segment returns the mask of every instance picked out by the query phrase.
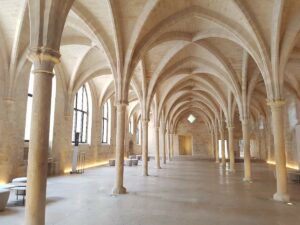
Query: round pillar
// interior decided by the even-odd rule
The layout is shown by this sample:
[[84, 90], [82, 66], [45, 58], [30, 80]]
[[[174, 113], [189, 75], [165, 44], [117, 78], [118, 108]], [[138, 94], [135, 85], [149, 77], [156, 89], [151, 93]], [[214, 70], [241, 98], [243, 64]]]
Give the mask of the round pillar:
[[142, 120], [142, 149], [143, 167], [143, 176], [148, 176], [148, 120]]
[[224, 133], [224, 129], [220, 129], [221, 143], [221, 147], [222, 161], [222, 165], [225, 166], [226, 164], [225, 150], [225, 146]]
[[274, 145], [276, 165], [276, 183], [277, 188], [276, 192], [273, 196], [273, 199], [277, 201], [281, 201], [285, 202], [289, 201], [289, 198], [287, 186], [287, 181], [286, 158], [285, 152], [284, 121], [284, 117], [283, 113], [285, 101], [275, 101], [273, 102], [269, 102], [268, 105], [270, 106], [272, 114], [272, 122], [274, 141]]
[[168, 156], [170, 162], [171, 160], [171, 143], [170, 138], [171, 140], [171, 135], [168, 131], [167, 135], [168, 147]]
[[122, 102], [118, 102], [116, 106], [117, 108], [117, 114], [116, 139], [116, 161], [115, 165], [116, 169], [115, 182], [114, 187], [112, 191], [113, 194], [124, 194], [126, 193], [126, 189], [123, 185], [124, 167], [124, 149], [125, 123], [125, 115], [127, 104]]
[[159, 127], [156, 127], [155, 131], [155, 135], [156, 139], [155, 138], [156, 144], [156, 167], [157, 169], [161, 169], [160, 162], [160, 157], [159, 142]]
[[50, 116], [51, 106], [51, 101], [52, 83], [54, 62], [40, 60], [36, 60], [34, 63], [34, 93], [32, 111], [32, 115], [31, 130], [29, 148], [27, 175], [28, 180], [27, 185], [26, 201], [25, 210], [25, 225], [41, 225], [45, 224], [46, 189], [47, 183], [47, 171], [48, 159], [49, 137]]
[[162, 127], [161, 130], [161, 137], [162, 141], [163, 155], [163, 163], [166, 164], [166, 153], [165, 138], [165, 128]]
[[233, 134], [234, 128], [233, 126], [229, 126], [228, 129], [229, 145], [229, 150], [230, 166], [230, 171], [233, 172], [235, 171], [235, 166], [234, 149], [234, 142], [233, 144], [234, 139]]
[[220, 162], [219, 155], [219, 148], [218, 133], [216, 128], [214, 134], [215, 138], [214, 136], [215, 140], [215, 157], [216, 163], [219, 163]]
[[244, 176], [243, 181], [247, 182], [251, 182], [252, 181], [251, 176], [251, 162], [250, 147], [249, 130], [248, 123], [248, 119], [244, 119], [243, 121], [242, 119], [242, 125], [243, 139], [244, 157]]

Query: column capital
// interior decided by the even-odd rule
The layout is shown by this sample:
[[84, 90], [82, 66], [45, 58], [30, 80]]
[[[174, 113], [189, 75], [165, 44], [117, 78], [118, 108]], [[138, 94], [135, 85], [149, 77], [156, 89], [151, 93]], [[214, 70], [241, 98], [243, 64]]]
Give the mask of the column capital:
[[249, 118], [247, 117], [243, 117], [241, 118], [240, 119], [241, 123], [245, 125], [249, 123]]
[[14, 98], [10, 97], [4, 97], [3, 99], [6, 104], [12, 104], [16, 102]]
[[149, 119], [142, 119], [142, 123], [144, 123], [148, 124], [149, 123]]
[[228, 130], [233, 130], [234, 128], [234, 126], [232, 125], [230, 125], [228, 126], [227, 127]]
[[271, 108], [274, 107], [280, 107], [284, 105], [285, 105], [286, 101], [282, 99], [278, 99], [280, 100], [275, 100], [267, 101], [267, 105], [271, 107]]
[[115, 106], [118, 107], [127, 107], [128, 105], [128, 101], [125, 101], [119, 100], [115, 102]]
[[35, 48], [31, 48], [28, 53], [28, 58], [32, 63], [36, 63], [37, 62], [40, 64], [45, 61], [46, 62], [51, 62], [52, 64], [56, 64], [60, 63], [60, 55], [59, 51], [51, 48], [45, 47], [39, 47]]

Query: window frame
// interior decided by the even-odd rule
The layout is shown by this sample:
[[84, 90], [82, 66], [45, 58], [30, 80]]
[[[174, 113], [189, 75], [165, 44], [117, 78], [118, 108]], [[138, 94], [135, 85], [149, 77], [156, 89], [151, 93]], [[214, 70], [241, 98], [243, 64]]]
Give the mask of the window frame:
[[[89, 116], [89, 104], [87, 88], [85, 84], [80, 87], [80, 88], [75, 95], [74, 99], [73, 112], [73, 116], [75, 119], [73, 118], [73, 122], [72, 139], [72, 143], [75, 143], [75, 137], [77, 130], [78, 114], [81, 116], [80, 121], [80, 129], [79, 142], [77, 143], [86, 144], [88, 141], [88, 136]], [[82, 96], [81, 97], [81, 108], [79, 107], [78, 96], [81, 91]], [[84, 97], [86, 100], [86, 110], [84, 110]], [[85, 138], [83, 138], [84, 131], [85, 129]], [[83, 120], [86, 115], [86, 121]]]
[[[104, 144], [110, 144], [110, 136], [109, 132], [110, 132], [109, 126], [111, 114], [110, 105], [109, 106], [110, 102], [108, 99], [103, 105], [102, 110], [102, 132], [101, 143]], [[104, 124], [106, 124], [106, 132], [104, 132], [105, 126]], [[106, 116], [105, 113], [105, 107], [106, 109]], [[106, 134], [105, 138], [104, 135], [104, 134]]]

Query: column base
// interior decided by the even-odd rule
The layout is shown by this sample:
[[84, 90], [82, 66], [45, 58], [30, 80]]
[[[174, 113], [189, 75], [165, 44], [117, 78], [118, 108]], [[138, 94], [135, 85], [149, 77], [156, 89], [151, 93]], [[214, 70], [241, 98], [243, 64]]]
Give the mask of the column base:
[[243, 183], [244, 182], [252, 183], [253, 182], [251, 178], [248, 178], [244, 177], [243, 179]]
[[159, 166], [154, 167], [157, 169], [163, 169]]
[[149, 174], [147, 173], [143, 173], [144, 178], [145, 177], [149, 176]]
[[114, 195], [125, 194], [127, 193], [127, 191], [125, 187], [121, 186], [122, 187], [114, 187], [112, 191], [113, 196]]
[[234, 169], [229, 169], [229, 172], [235, 173], [237, 171]]
[[273, 196], [273, 200], [283, 202], [289, 202], [290, 198], [288, 194], [282, 193], [280, 193], [276, 192]]
[[220, 161], [216, 160], [215, 163], [220, 163]]

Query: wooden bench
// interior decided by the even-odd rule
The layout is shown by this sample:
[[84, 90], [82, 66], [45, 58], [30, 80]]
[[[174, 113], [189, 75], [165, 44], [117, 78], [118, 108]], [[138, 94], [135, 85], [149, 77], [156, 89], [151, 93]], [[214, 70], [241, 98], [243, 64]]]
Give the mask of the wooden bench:
[[288, 176], [289, 180], [290, 180], [295, 183], [300, 183], [300, 171], [298, 170], [296, 171], [290, 171], [288, 172]]
[[115, 166], [115, 159], [110, 159], [109, 162], [109, 166]]

